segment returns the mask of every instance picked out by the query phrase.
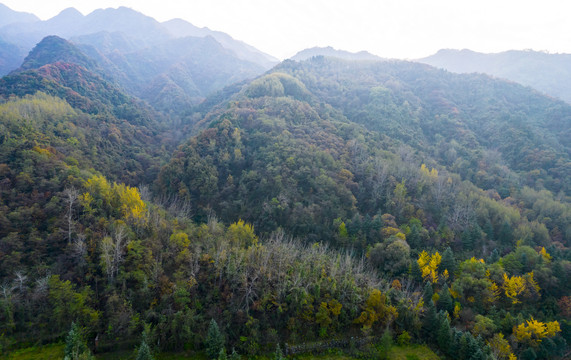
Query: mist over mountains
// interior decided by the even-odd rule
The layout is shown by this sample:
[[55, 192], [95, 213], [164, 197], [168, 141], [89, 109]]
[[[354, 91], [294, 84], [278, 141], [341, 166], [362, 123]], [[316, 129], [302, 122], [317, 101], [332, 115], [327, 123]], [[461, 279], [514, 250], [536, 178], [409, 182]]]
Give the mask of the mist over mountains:
[[58, 48], [46, 49], [47, 44], [40, 41], [47, 36], [56, 36], [68, 40], [92, 58], [105, 76], [121, 85], [126, 91], [164, 109], [173, 104], [190, 106], [202, 100], [207, 95], [232, 83], [257, 76], [277, 63], [276, 59], [242, 42], [232, 39], [229, 35], [204, 28], [198, 28], [189, 23], [179, 19], [169, 21], [162, 24], [149, 17], [125, 7], [114, 9], [101, 9], [84, 16], [73, 8], [66, 9], [51, 19], [43, 21], [14, 12], [7, 8], [0, 9], [6, 23], [0, 30], [0, 38], [5, 40], [0, 46], [0, 54], [4, 54], [0, 68], [0, 74], [6, 74], [18, 68], [31, 48], [36, 52], [50, 52], [56, 57], [63, 53]]
[[85, 16], [71, 8], [46, 21], [0, 6], [0, 63], [4, 72], [0, 84], [0, 356], [46, 358], [152, 358], [152, 354], [180, 358], [290, 358], [324, 353], [328, 359], [465, 359], [469, 360], [564, 359], [571, 343], [571, 121], [571, 105], [565, 101], [566, 55], [517, 52], [489, 55], [445, 50], [420, 62], [381, 58], [364, 51], [356, 53], [325, 47], [309, 48], [282, 62], [224, 34], [177, 19], [162, 23], [128, 8], [97, 10]]
[[517, 82], [536, 89], [548, 95], [559, 98], [571, 104], [571, 54], [551, 54], [529, 50], [525, 51], [509, 51], [493, 54], [487, 54], [466, 50], [450, 50], [446, 49], [428, 57], [418, 60], [424, 63], [458, 73], [483, 73]]

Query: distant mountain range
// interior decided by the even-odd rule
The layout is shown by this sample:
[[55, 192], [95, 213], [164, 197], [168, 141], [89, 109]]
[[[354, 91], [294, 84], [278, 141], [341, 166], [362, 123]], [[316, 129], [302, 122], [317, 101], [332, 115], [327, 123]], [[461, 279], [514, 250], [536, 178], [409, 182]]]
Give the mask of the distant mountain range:
[[548, 95], [559, 98], [571, 104], [571, 54], [551, 54], [533, 51], [509, 51], [492, 54], [479, 53], [469, 50], [453, 50], [447, 49], [417, 61], [458, 73], [483, 73], [517, 82], [534, 88]]
[[15, 11], [0, 3], [0, 27], [10, 24], [15, 23], [27, 23], [39, 21], [41, 20], [38, 17], [32, 14], [24, 12]]
[[291, 60], [302, 61], [310, 59], [317, 56], [331, 57], [338, 58], [346, 60], [367, 60], [378, 61], [383, 59], [366, 51], [362, 51], [355, 53], [342, 50], [335, 49], [329, 46], [327, 47], [316, 47], [305, 49], [299, 52], [291, 58]]
[[[118, 84], [128, 93], [146, 100], [158, 109], [184, 108], [197, 103], [211, 93], [235, 82], [258, 76], [278, 63], [277, 59], [223, 33], [197, 27], [181, 19], [177, 19], [161, 23], [152, 18], [126, 7], [99, 9], [85, 16], [73, 8], [68, 8], [49, 20], [42, 21], [33, 15], [14, 11], [2, 5], [0, 12], [0, 75], [5, 75], [20, 67], [20, 71], [59, 61], [67, 62], [73, 57], [73, 63], [81, 65]], [[25, 58], [33, 48], [32, 54]], [[61, 42], [64, 38], [70, 42]]]

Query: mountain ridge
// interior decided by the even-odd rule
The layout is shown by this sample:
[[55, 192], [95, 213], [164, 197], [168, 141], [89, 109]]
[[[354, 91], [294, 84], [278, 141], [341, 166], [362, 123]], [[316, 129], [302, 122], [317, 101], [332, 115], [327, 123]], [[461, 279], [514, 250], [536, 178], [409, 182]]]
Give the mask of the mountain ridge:
[[523, 51], [513, 50], [497, 53], [481, 53], [466, 49], [460, 50], [444, 49], [431, 56], [417, 60], [424, 63], [458, 73], [480, 72], [517, 82], [534, 88], [544, 93], [571, 103], [571, 54], [552, 54], [528, 50]]
[[[121, 33], [129, 41], [132, 51], [156, 45], [180, 36], [180, 34], [173, 35], [167, 28], [169, 22], [161, 23], [149, 16], [126, 7], [98, 9], [86, 15], [82, 14], [74, 8], [67, 8], [54, 17], [44, 21], [39, 20], [28, 24], [17, 23], [13, 24], [8, 24], [0, 29], [0, 37], [11, 46], [17, 46], [23, 50], [15, 57], [23, 60], [27, 53], [46, 36], [55, 35], [67, 39], [81, 40], [98, 33]], [[217, 39], [226, 48], [232, 51], [241, 59], [256, 63], [267, 70], [277, 63], [276, 59], [243, 42], [235, 40], [225, 33], [204, 29], [197, 33], [201, 37], [210, 35]], [[195, 27], [184, 20], [184, 28]], [[107, 42], [108, 46], [119, 45], [120, 43]], [[108, 51], [120, 50], [122, 49], [106, 47]], [[100, 40], [92, 39], [90, 44], [94, 45]], [[13, 64], [9, 66], [9, 70], [14, 70]], [[11, 60], [10, 64], [18, 61]]]
[[40, 19], [35, 15], [31, 13], [23, 12], [16, 11], [11, 9], [5, 5], [0, 3], [0, 28], [4, 26], [8, 25], [12, 23], [30, 23], [40, 21]]
[[316, 56], [334, 57], [346, 60], [355, 60], [362, 61], [360, 60], [377, 61], [383, 61], [384, 59], [368, 52], [363, 50], [355, 53], [344, 50], [336, 49], [330, 46], [325, 47], [315, 47], [302, 50], [289, 59], [297, 61], [304, 61]]

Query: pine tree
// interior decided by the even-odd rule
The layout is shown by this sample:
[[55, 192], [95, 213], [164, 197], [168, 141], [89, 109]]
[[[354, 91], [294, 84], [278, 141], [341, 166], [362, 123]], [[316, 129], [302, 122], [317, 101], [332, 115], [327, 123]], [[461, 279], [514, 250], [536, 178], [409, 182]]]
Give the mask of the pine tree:
[[481, 238], [482, 234], [482, 230], [477, 224], [473, 224], [466, 230], [462, 233], [461, 238], [463, 246], [465, 250], [473, 250], [478, 243]]
[[388, 359], [388, 354], [391, 347], [393, 343], [393, 339], [391, 333], [389, 329], [385, 330], [382, 336], [380, 341], [380, 345], [379, 354], [381, 359]]
[[494, 249], [490, 255], [487, 262], [490, 264], [496, 263], [498, 260], [499, 262], [500, 256], [497, 248], [494, 248]]
[[217, 359], [220, 353], [224, 346], [224, 339], [222, 334], [219, 329], [217, 322], [213, 318], [210, 323], [208, 331], [205, 346], [206, 344], [206, 350], [207, 354], [210, 359]]
[[437, 314], [436, 309], [432, 300], [429, 300], [425, 305], [425, 313], [423, 321], [422, 329], [424, 338], [430, 342], [434, 342], [436, 336], [436, 332], [438, 329], [438, 318]]
[[449, 270], [448, 271], [450, 276], [454, 276], [453, 275], [456, 269], [456, 262], [454, 254], [450, 247], [449, 247], [443, 252], [442, 257], [442, 259], [440, 265], [441, 272], [445, 269]]
[[452, 338], [452, 335], [447, 313], [442, 311], [438, 314], [439, 326], [437, 336], [437, 343], [439, 347], [446, 355], [450, 355]]
[[430, 282], [426, 282], [424, 289], [423, 296], [423, 300], [425, 304], [425, 306], [428, 305], [429, 302], [432, 302], [432, 298], [434, 294], [432, 285]]
[[495, 239], [493, 227], [491, 221], [487, 218], [482, 229], [486, 235], [488, 240], [490, 241], [494, 241]]
[[521, 351], [520, 358], [522, 360], [533, 360], [537, 359], [537, 355], [533, 348], [531, 347], [528, 348], [522, 352]]
[[66, 338], [66, 345], [64, 351], [64, 360], [92, 359], [91, 352], [84, 341], [81, 335], [81, 331], [78, 325], [74, 321]]
[[447, 284], [445, 284], [442, 288], [439, 293], [439, 298], [437, 304], [438, 311], [439, 310], [443, 310], [450, 314], [451, 313], [453, 312], [454, 308], [454, 303], [449, 291]]
[[232, 352], [229, 358], [231, 360], [240, 360], [241, 358], [241, 356], [235, 351], [235, 347], [234, 349], [233, 347]]
[[280, 346], [278, 342], [274, 356], [274, 360], [282, 360], [286, 359], [284, 357]]
[[421, 243], [419, 225], [415, 223], [410, 226], [410, 232], [407, 236], [407, 243], [414, 249], [420, 247], [420, 241]]
[[223, 346], [219, 353], [218, 358], [218, 360], [227, 360], [228, 358], [226, 352], [226, 350]]
[[410, 274], [413, 280], [420, 282], [422, 281], [422, 271], [419, 265], [416, 261], [412, 261], [410, 267]]
[[151, 351], [145, 339], [144, 335], [143, 338], [139, 347], [137, 354], [136, 360], [154, 360], [153, 355], [152, 357]]

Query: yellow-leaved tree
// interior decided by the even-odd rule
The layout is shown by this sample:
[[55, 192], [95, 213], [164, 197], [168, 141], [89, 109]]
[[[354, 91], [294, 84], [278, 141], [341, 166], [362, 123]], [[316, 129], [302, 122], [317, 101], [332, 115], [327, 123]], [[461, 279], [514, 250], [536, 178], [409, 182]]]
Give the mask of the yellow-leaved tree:
[[141, 198], [139, 190], [135, 187], [131, 187], [127, 185], [114, 183], [110, 184], [104, 176], [93, 176], [85, 182], [84, 186], [87, 192], [82, 195], [82, 202], [86, 208], [86, 211], [92, 211], [92, 205], [103, 206], [109, 211], [116, 211], [120, 212], [124, 219], [139, 221], [145, 220], [147, 215], [147, 206]]
[[552, 258], [550, 254], [546, 251], [545, 247], [541, 247], [543, 248], [539, 251], [539, 253], [542, 257], [544, 261], [549, 262], [550, 262]]
[[518, 298], [521, 294], [525, 292], [526, 296], [534, 293], [539, 296], [540, 287], [535, 280], [533, 271], [522, 276], [513, 276], [509, 277], [504, 273], [503, 277], [504, 279], [504, 283], [502, 287], [506, 296], [512, 301], [512, 304], [517, 304], [521, 302]]
[[514, 333], [518, 342], [527, 344], [536, 347], [541, 342], [543, 338], [549, 338], [554, 336], [561, 331], [559, 321], [554, 321], [546, 323], [538, 321], [531, 317], [532, 318], [514, 328]]
[[503, 274], [504, 282], [503, 287], [505, 295], [512, 301], [512, 304], [516, 304], [520, 302], [517, 297], [525, 290], [525, 279], [520, 276], [516, 276], [508, 277], [506, 273]]
[[227, 237], [233, 245], [242, 247], [246, 247], [257, 244], [258, 240], [257, 236], [255, 235], [253, 225], [246, 223], [241, 219], [234, 223], [229, 226], [226, 233]]
[[429, 255], [424, 249], [419, 255], [417, 262], [422, 272], [422, 276], [424, 280], [429, 280], [433, 283], [436, 283], [438, 280], [438, 273], [437, 269], [441, 262], [442, 258], [438, 251], [433, 254]]
[[377, 289], [373, 289], [368, 298], [359, 317], [354, 322], [362, 325], [362, 329], [363, 333], [368, 335], [375, 324], [382, 325], [386, 325], [396, 318], [398, 315], [396, 307], [387, 305], [387, 299], [385, 295], [381, 293], [381, 291]]

